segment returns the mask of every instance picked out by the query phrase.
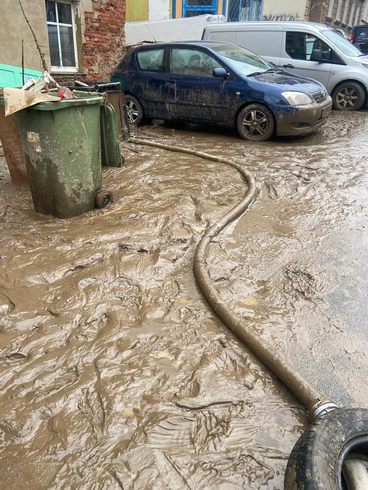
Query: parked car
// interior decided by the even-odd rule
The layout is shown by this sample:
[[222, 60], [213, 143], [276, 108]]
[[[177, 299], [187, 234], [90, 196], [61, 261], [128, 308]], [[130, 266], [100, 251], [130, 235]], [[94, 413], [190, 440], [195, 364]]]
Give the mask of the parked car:
[[251, 50], [281, 68], [285, 69], [289, 72], [314, 79], [322, 83], [332, 97], [334, 109], [348, 111], [359, 110], [366, 105], [368, 90], [368, 57], [334, 30], [322, 24], [306, 22], [268, 22], [228, 23], [209, 25], [204, 28], [202, 39], [226, 42], [233, 42]]
[[195, 42], [182, 42], [145, 44], [132, 48], [120, 64], [111, 80], [121, 82], [126, 94], [128, 118], [132, 124], [139, 124], [144, 117], [168, 120], [178, 120], [197, 123], [215, 123], [236, 127], [241, 137], [251, 140], [268, 140], [273, 134], [282, 135], [296, 135], [309, 133], [314, 131], [324, 124], [331, 110], [331, 99], [321, 84], [306, 78], [288, 74], [274, 67], [253, 53], [239, 46], [227, 43], [199, 41]]
[[367, 54], [368, 54], [368, 25], [366, 24], [364, 25], [358, 25], [353, 27], [350, 40], [352, 44], [358, 48], [362, 53]]

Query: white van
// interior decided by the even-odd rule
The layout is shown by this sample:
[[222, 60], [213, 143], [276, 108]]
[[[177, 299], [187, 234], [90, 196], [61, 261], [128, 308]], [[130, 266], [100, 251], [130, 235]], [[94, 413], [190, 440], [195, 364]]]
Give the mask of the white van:
[[265, 21], [263, 22], [241, 22], [212, 24], [205, 27], [202, 36], [202, 40], [209, 40], [229, 42], [242, 46], [254, 52], [283, 69], [321, 82], [332, 96], [334, 109], [350, 111], [360, 109], [367, 103], [368, 83], [368, 56], [363, 54], [352, 44], [326, 25], [315, 23], [290, 21], [286, 22], [279, 22]]

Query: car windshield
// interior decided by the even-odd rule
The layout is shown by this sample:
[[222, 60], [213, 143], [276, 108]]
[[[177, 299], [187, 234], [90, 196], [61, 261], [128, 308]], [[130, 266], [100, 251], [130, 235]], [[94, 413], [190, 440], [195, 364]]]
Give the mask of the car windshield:
[[339, 48], [342, 53], [348, 56], [361, 56], [362, 52], [347, 40], [337, 33], [330, 29], [327, 29], [323, 31], [324, 36], [328, 39], [335, 45]]
[[250, 76], [264, 73], [272, 69], [271, 65], [261, 59], [260, 57], [244, 48], [236, 45], [229, 44], [215, 47], [212, 49], [225, 59], [228, 65], [240, 74], [244, 76]]

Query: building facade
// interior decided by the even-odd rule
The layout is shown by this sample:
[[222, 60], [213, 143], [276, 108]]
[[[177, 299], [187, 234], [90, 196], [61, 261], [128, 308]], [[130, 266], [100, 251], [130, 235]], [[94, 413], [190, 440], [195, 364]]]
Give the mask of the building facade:
[[2, 48], [0, 56], [0, 64], [21, 66], [23, 54], [25, 67], [42, 71], [44, 64], [53, 75], [60, 78], [70, 76], [92, 81], [109, 80], [111, 73], [124, 54], [125, 44], [124, 34], [125, 16], [125, 0], [0, 0], [0, 17], [2, 26], [0, 30], [0, 44]]
[[228, 21], [290, 20], [302, 20], [326, 23], [338, 26], [348, 31], [356, 24], [368, 22], [368, 0], [241, 0], [127, 0], [127, 21], [163, 20], [189, 17], [204, 14], [224, 15]]

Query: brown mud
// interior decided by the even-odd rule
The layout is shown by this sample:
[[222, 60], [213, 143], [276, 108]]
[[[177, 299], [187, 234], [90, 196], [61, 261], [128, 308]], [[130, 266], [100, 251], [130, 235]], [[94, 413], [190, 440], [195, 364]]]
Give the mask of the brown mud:
[[[288, 455], [307, 422], [304, 409], [216, 319], [196, 289], [192, 268], [194, 249], [206, 227], [241, 199], [245, 186], [237, 172], [228, 166], [154, 148], [128, 144], [124, 148], [126, 164], [122, 169], [104, 169], [104, 187], [114, 193], [114, 205], [66, 221], [34, 213], [28, 188], [13, 188], [3, 158], [0, 166], [0, 488], [111, 489], [281, 489]], [[227, 158], [243, 164], [256, 177], [259, 193], [250, 210], [220, 235], [211, 246], [208, 261], [211, 276], [230, 308], [269, 342], [314, 385], [340, 405], [368, 407], [367, 304], [368, 275], [367, 202], [368, 113], [334, 114], [320, 133], [301, 138], [284, 138], [257, 145], [240, 140], [235, 133], [216, 129], [144, 126], [137, 135], [167, 144], [181, 145]]]

